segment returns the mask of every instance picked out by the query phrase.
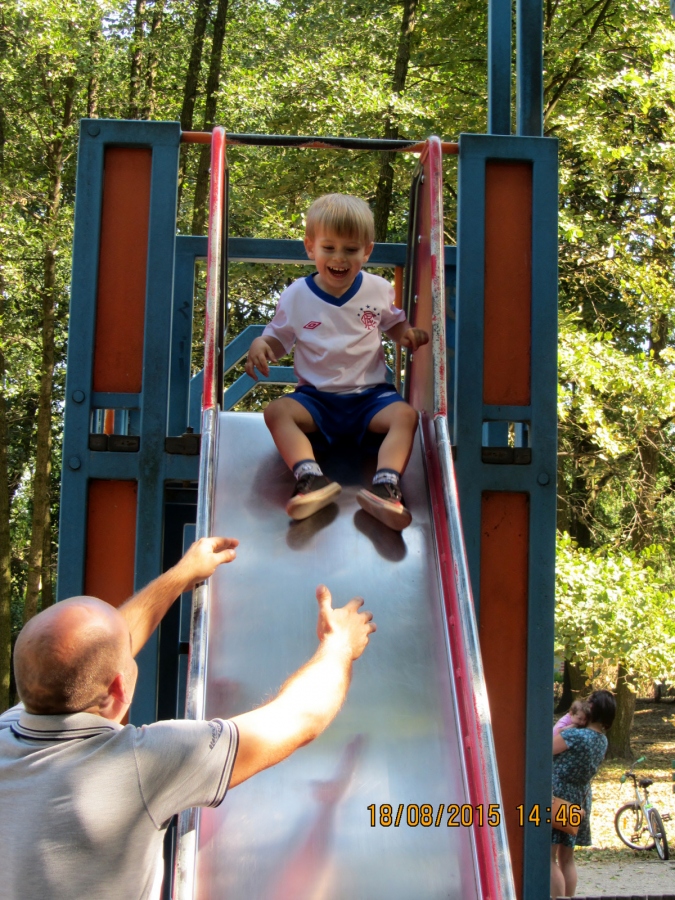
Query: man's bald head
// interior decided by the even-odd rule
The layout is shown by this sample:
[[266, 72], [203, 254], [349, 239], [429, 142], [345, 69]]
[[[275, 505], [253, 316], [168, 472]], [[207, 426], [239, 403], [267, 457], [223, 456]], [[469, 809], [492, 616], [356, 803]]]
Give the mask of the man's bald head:
[[18, 693], [28, 711], [40, 714], [62, 714], [78, 712], [97, 705], [105, 699], [108, 688], [117, 674], [128, 672], [130, 657], [130, 637], [126, 621], [116, 609], [100, 600], [90, 597], [75, 597], [53, 606], [37, 615], [24, 626], [16, 642], [14, 657], [14, 670]]

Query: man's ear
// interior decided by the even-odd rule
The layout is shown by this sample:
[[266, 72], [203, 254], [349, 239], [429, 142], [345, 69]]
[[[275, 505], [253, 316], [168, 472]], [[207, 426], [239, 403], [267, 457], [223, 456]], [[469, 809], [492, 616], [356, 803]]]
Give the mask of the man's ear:
[[108, 691], [109, 695], [115, 700], [122, 704], [127, 704], [130, 702], [130, 698], [128, 694], [128, 689], [124, 677], [122, 673], [117, 673], [110, 685]]
[[365, 248], [364, 255], [364, 262], [366, 262], [369, 258], [373, 251], [374, 247], [374, 242], [371, 241]]
[[310, 259], [314, 259], [314, 240], [306, 236], [304, 239], [304, 244], [308, 258]]

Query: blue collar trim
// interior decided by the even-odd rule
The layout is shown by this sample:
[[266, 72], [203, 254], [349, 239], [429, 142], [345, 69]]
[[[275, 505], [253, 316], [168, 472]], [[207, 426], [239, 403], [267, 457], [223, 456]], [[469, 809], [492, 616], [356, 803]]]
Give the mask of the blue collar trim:
[[312, 292], [321, 299], [330, 304], [337, 307], [341, 307], [344, 305], [357, 294], [361, 287], [363, 279], [363, 272], [359, 272], [348, 290], [342, 296], [336, 297], [322, 290], [315, 282], [315, 276], [319, 273], [315, 272], [310, 275], [306, 276], [305, 280], [307, 285]]

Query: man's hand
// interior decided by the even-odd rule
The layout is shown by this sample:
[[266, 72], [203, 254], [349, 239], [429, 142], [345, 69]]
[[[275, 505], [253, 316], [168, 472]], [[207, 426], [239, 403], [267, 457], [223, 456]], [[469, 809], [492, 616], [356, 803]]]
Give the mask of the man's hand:
[[333, 610], [331, 593], [325, 585], [319, 585], [316, 590], [316, 597], [319, 604], [319, 614], [317, 628], [317, 635], [321, 643], [326, 642], [343, 645], [352, 661], [358, 659], [365, 649], [369, 641], [369, 635], [376, 631], [376, 624], [372, 622], [373, 614], [367, 611], [359, 612], [365, 601], [361, 598], [356, 596], [343, 607]]
[[176, 566], [181, 578], [185, 579], [185, 586], [182, 590], [189, 590], [197, 583], [211, 576], [219, 565], [233, 561], [236, 557], [235, 549], [239, 543], [238, 539], [223, 537], [205, 537], [193, 543]]
[[186, 553], [178, 563], [128, 600], [118, 610], [126, 618], [132, 638], [132, 653], [134, 657], [144, 645], [167, 611], [180, 594], [190, 589], [197, 583], [212, 575], [216, 568], [223, 563], [231, 562], [236, 556], [235, 549], [239, 543], [237, 539], [222, 537], [207, 537], [193, 543]]
[[320, 612], [317, 629], [320, 645], [313, 658], [287, 680], [275, 699], [258, 709], [233, 717], [239, 733], [239, 746], [230, 786], [235, 786], [260, 771], [276, 764], [320, 735], [338, 713], [346, 697], [351, 677], [352, 664], [363, 652], [371, 635], [376, 629], [371, 613], [359, 611], [364, 602], [361, 598], [353, 598], [343, 607], [333, 610], [329, 588], [321, 585], [315, 590]]
[[411, 349], [414, 352], [420, 347], [428, 343], [429, 339], [427, 332], [421, 329], [413, 327], [409, 327], [401, 337], [399, 342], [401, 346]]
[[272, 348], [265, 338], [259, 337], [252, 342], [245, 365], [245, 370], [248, 375], [257, 381], [258, 377], [255, 371], [256, 367], [266, 378], [269, 374], [269, 362], [276, 363], [277, 358]]

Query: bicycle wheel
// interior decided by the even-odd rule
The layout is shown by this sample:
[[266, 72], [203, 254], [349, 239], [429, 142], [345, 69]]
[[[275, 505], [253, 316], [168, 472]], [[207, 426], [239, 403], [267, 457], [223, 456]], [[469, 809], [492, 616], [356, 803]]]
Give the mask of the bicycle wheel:
[[649, 820], [657, 852], [661, 860], [669, 860], [669, 849], [666, 835], [662, 819], [658, 810], [652, 807], [648, 812]]
[[622, 805], [615, 815], [615, 827], [617, 834], [623, 843], [632, 849], [645, 850], [650, 850], [654, 848], [655, 844], [650, 834], [648, 824], [640, 806], [635, 801]]

